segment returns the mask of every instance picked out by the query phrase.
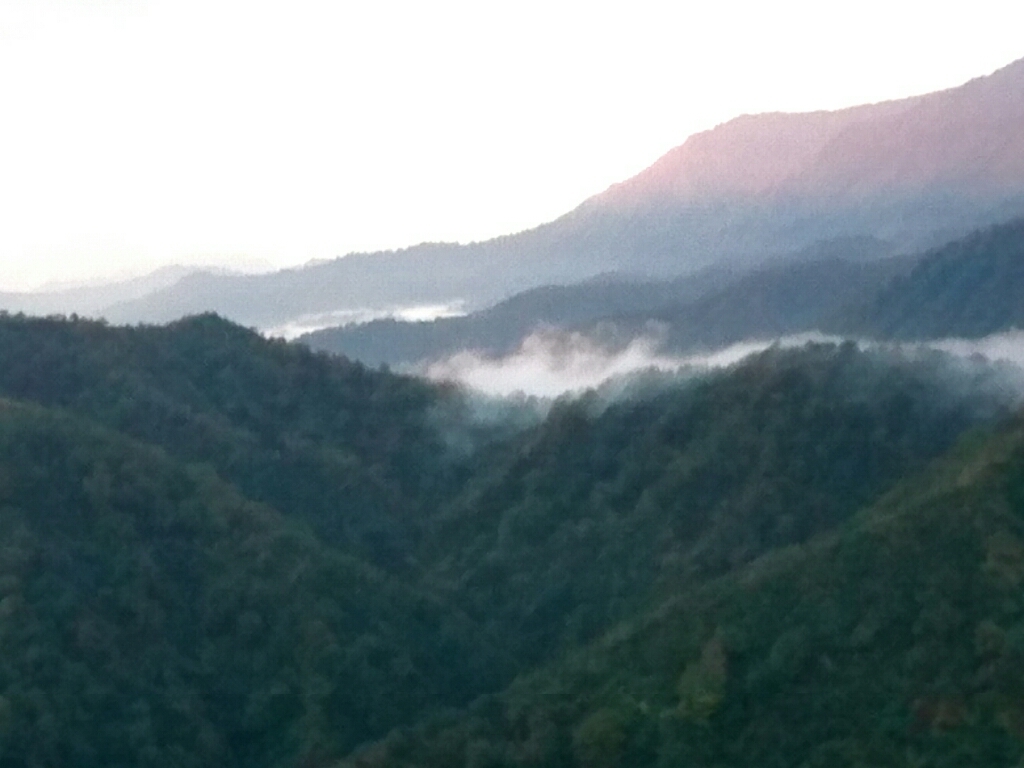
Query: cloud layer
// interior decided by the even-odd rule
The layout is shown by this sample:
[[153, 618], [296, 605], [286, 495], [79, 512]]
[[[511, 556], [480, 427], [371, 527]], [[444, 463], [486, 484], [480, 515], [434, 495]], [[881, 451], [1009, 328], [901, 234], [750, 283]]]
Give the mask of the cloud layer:
[[[609, 381], [647, 371], [697, 373], [728, 367], [773, 346], [785, 348], [799, 347], [811, 343], [840, 343], [842, 338], [813, 332], [766, 340], [747, 340], [705, 353], [684, 355], [665, 354], [656, 335], [639, 336], [626, 344], [612, 347], [580, 333], [544, 331], [529, 336], [515, 352], [496, 359], [469, 350], [429, 365], [422, 373], [432, 380], [457, 382], [472, 390], [496, 397], [522, 395], [551, 398], [599, 387]], [[979, 358], [995, 363], [1008, 363], [1024, 370], [1024, 331], [1011, 331], [976, 340], [952, 339], [901, 344], [885, 343], [867, 339], [856, 340], [860, 348], [899, 347], [907, 351], [937, 350], [962, 358]]]

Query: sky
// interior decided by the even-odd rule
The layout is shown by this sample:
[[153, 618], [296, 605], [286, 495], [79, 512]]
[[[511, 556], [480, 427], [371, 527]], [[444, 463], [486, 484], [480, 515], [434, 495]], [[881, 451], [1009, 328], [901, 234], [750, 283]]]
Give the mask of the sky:
[[635, 174], [690, 135], [743, 113], [837, 108], [948, 88], [1024, 57], [1024, 2], [995, 2], [706, 2], [461, 2], [194, 0], [0, 0], [0, 290], [141, 274], [164, 264], [215, 264], [255, 270], [288, 266], [356, 251], [395, 248], [425, 241], [473, 241], [528, 228], [564, 213], [613, 183]]

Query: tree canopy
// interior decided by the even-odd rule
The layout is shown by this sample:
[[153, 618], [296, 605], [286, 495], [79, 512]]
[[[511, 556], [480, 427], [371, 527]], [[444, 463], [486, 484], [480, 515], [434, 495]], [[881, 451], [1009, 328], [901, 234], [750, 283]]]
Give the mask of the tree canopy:
[[503, 766], [834, 765], [889, 764], [1014, 766], [1022, 755], [1020, 585], [1024, 567], [1024, 430], [1014, 412], [1020, 393], [1007, 371], [942, 355], [827, 344], [767, 351], [723, 371], [673, 378], [608, 398], [600, 393], [560, 400], [533, 424], [477, 421], [467, 394], [262, 337], [210, 315], [160, 327], [119, 328], [76, 319], [3, 317], [0, 333], [0, 764], [16, 766], [328, 766]]

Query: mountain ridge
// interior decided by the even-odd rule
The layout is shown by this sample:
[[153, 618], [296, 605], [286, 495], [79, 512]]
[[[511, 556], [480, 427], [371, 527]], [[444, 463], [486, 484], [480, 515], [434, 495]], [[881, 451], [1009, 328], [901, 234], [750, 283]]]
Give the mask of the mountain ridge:
[[[300, 316], [342, 310], [462, 302], [471, 307], [487, 306], [525, 289], [548, 284], [571, 284], [608, 272], [655, 279], [683, 275], [709, 266], [766, 265], [778, 254], [794, 252], [823, 239], [874, 236], [902, 251], [922, 250], [1024, 212], [1024, 139], [1017, 127], [1024, 121], [1024, 63], [1022, 59], [986, 77], [934, 94], [833, 112], [774, 114], [741, 117], [689, 139], [639, 174], [594, 196], [560, 218], [519, 233], [469, 244], [423, 244], [396, 251], [350, 255], [314, 265], [261, 276], [226, 277], [204, 276], [106, 309], [102, 314], [113, 322], [165, 322], [187, 314], [215, 311], [245, 325], [266, 328], [278, 327]], [[680, 201], [669, 196], [636, 195], [632, 202], [624, 192], [661, 173], [669, 186], [687, 176], [674, 169], [678, 159], [709, 143], [716, 148], [707, 164], [707, 179], [687, 182], [698, 192]], [[835, 128], [859, 114], [846, 133]], [[816, 146], [822, 162], [811, 163]], [[718, 194], [732, 187], [743, 194]]]
[[[663, 156], [649, 168], [592, 198], [595, 204], [623, 203], [625, 198], [666, 198], [681, 203], [687, 198], [718, 198], [738, 194], [790, 192], [801, 182], [800, 174], [809, 168], [811, 178], [819, 185], [818, 192], [838, 175], [833, 161], [840, 160], [844, 175], [860, 174], [877, 163], [865, 163], [863, 153], [876, 148], [869, 139], [896, 142], [901, 138], [895, 127], [913, 117], [919, 123], [936, 112], [946, 120], [935, 125], [938, 131], [948, 131], [952, 122], [955, 138], [969, 141], [970, 149], [990, 138], [985, 127], [1019, 124], [1024, 117], [1024, 100], [1004, 98], [1006, 92], [1019, 94], [1024, 88], [1024, 58], [985, 76], [974, 78], [959, 86], [913, 97], [850, 107], [839, 110], [804, 113], [779, 112], [743, 115], [695, 135]], [[912, 176], [927, 169], [913, 162], [937, 156], [934, 146], [904, 142], [902, 146], [886, 146], [887, 158], [914, 150], [902, 168], [891, 164], [884, 180], [904, 186], [922, 182]], [[1024, 173], [1024, 141], [1018, 133], [1003, 136], [1017, 142], [1000, 148], [999, 157], [986, 159], [985, 166], [996, 173], [1010, 174], [1017, 185]], [[999, 101], [1003, 113], [992, 116], [948, 102], [969, 102], [973, 99], [982, 102]], [[935, 159], [943, 161], [972, 159], [949, 154], [948, 150]], [[866, 124], [875, 129], [866, 136], [857, 133]], [[946, 181], [964, 181], [957, 177]]]

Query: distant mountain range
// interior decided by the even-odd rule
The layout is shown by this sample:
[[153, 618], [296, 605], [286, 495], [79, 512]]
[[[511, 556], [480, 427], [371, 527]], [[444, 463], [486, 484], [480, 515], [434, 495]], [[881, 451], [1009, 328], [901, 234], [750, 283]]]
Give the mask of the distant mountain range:
[[359, 359], [370, 364], [409, 365], [436, 361], [469, 349], [488, 357], [499, 357], [515, 350], [528, 336], [540, 330], [576, 331], [614, 347], [656, 330], [662, 350], [676, 352], [707, 350], [749, 339], [771, 339], [790, 334], [816, 330], [838, 335], [889, 340], [918, 340], [954, 337], [975, 338], [1024, 326], [1024, 218], [989, 227], [919, 255], [860, 261], [808, 252], [804, 258], [747, 271], [708, 270], [689, 277], [653, 283], [603, 282], [527, 291], [486, 310], [459, 317], [419, 323], [380, 321], [313, 332], [300, 338], [311, 347]]
[[[243, 324], [268, 329], [311, 315], [354, 309], [384, 309], [462, 301], [470, 309], [481, 309], [529, 288], [577, 283], [609, 272], [637, 281], [670, 278], [712, 267], [757, 268], [818, 243], [870, 237], [881, 243], [877, 255], [917, 252], [1024, 212], [1024, 60], [955, 88], [923, 96], [829, 112], [743, 116], [694, 136], [641, 173], [588, 200], [571, 213], [535, 229], [474, 244], [424, 244], [398, 251], [356, 255], [263, 275], [190, 274], [169, 285], [137, 295], [124, 295], [100, 308], [94, 298], [62, 296], [59, 309], [102, 315], [114, 323], [159, 322], [211, 310]], [[25, 297], [0, 296], [0, 307], [37, 311]]]
[[177, 265], [163, 268], [143, 276], [98, 284], [20, 292], [0, 292], [0, 309], [15, 313], [20, 312], [33, 315], [67, 314], [94, 315], [102, 314], [107, 307], [123, 302], [137, 300], [161, 290], [172, 287], [187, 275], [197, 270], [184, 266]]
[[724, 270], [707, 270], [690, 277], [661, 281], [634, 281], [605, 277], [567, 286], [545, 286], [527, 290], [493, 306], [464, 316], [417, 322], [385, 319], [316, 331], [299, 337], [300, 341], [315, 349], [344, 355], [370, 365], [398, 365], [441, 359], [462, 350], [472, 350], [495, 356], [511, 353], [530, 334], [542, 328], [574, 329], [585, 328], [610, 317], [638, 317], [650, 309], [700, 297], [730, 282], [732, 275]]

